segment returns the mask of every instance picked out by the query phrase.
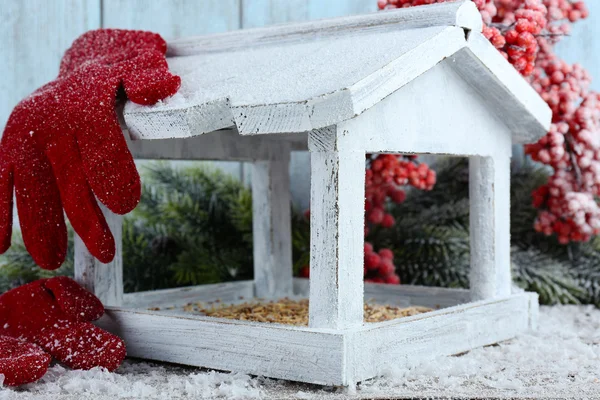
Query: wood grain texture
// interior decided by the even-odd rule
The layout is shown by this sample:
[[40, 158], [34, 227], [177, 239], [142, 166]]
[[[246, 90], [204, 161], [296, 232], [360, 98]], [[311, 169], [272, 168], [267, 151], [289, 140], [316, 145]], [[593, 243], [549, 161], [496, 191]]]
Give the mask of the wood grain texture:
[[506, 298], [483, 301], [451, 307], [428, 313], [385, 322], [364, 324], [340, 330], [316, 329], [275, 324], [238, 321], [182, 314], [168, 311], [143, 311], [109, 307], [106, 315], [97, 323], [101, 327], [119, 335], [125, 340], [130, 356], [259, 375], [269, 377], [329, 385], [353, 385], [357, 382], [372, 378], [386, 372], [391, 368], [413, 366], [443, 355], [450, 355], [509, 339], [534, 327], [538, 307], [536, 295], [521, 293]]
[[[102, 0], [102, 15], [103, 27], [112, 28], [135, 29], [149, 30], [158, 33], [167, 40], [194, 35], [208, 34], [240, 29], [240, 13], [239, 0]], [[211, 163], [216, 167], [236, 177], [241, 178], [242, 168], [240, 163], [234, 162], [216, 162]], [[201, 114], [207, 119], [220, 119], [220, 114], [215, 108], [207, 107]], [[165, 147], [170, 150], [174, 145], [170, 144]], [[205, 158], [212, 160], [219, 160], [219, 158]], [[157, 158], [170, 158], [165, 155]], [[157, 145], [149, 145], [151, 149]]]
[[141, 29], [156, 32], [168, 40], [188, 36], [229, 31], [240, 28], [240, 21], [239, 0], [169, 0], [168, 2], [152, 0], [103, 0], [102, 10], [103, 26], [109, 28]]
[[[467, 82], [475, 88], [484, 102], [499, 115], [500, 119], [510, 128], [513, 136], [513, 142], [519, 144], [535, 142], [549, 130], [552, 113], [548, 106], [527, 81], [523, 79], [513, 66], [506, 62], [501, 55], [489, 42], [483, 35], [477, 32], [472, 32], [469, 36], [469, 46], [455, 55], [453, 65], [458, 74]], [[484, 64], [485, 68], [481, 68]]]
[[128, 140], [128, 147], [136, 159], [160, 159], [183, 160], [215, 160], [230, 161], [237, 160], [241, 161], [268, 160], [282, 153], [282, 148], [300, 150], [307, 149], [306, 134], [300, 134], [291, 140], [269, 136], [240, 136], [235, 129], [218, 131], [203, 135], [189, 138], [156, 140]]
[[[494, 155], [500, 152], [507, 157], [510, 156], [511, 132], [481, 100], [474, 89], [457, 75], [452, 67], [453, 59], [448, 58], [406, 85], [357, 117], [339, 124], [337, 128], [346, 134], [341, 135], [338, 144], [339, 148], [348, 149], [361, 149], [369, 153], [420, 153], [462, 155]], [[423, 93], [436, 93], [431, 96], [424, 96]]]
[[212, 284], [170, 289], [156, 290], [124, 294], [123, 299], [123, 306], [129, 308], [140, 308], [174, 306], [181, 306], [191, 302], [206, 302], [218, 300], [225, 302], [231, 302], [240, 300], [241, 298], [250, 299], [254, 297], [254, 281], [237, 281], [224, 283]]
[[18, 1], [3, 1], [0, 7], [0, 84], [0, 125], [2, 131], [13, 107], [22, 99], [44, 84], [52, 80], [57, 76], [61, 57], [65, 51], [77, 37], [86, 31], [100, 27], [100, 0], [22, 0]]
[[600, 2], [591, 0], [584, 3], [590, 12], [588, 18], [573, 24], [570, 34], [562, 39], [556, 46], [555, 49], [558, 56], [564, 59], [567, 63], [572, 64], [576, 63], [581, 65], [589, 71], [592, 77], [591, 88], [597, 91], [600, 91], [600, 58], [597, 56], [600, 50], [600, 43], [597, 39], [600, 34]]
[[122, 249], [122, 225], [123, 217], [113, 213], [100, 203], [100, 205], [110, 229], [114, 237], [116, 250], [114, 260], [107, 264], [102, 263], [90, 254], [85, 245], [79, 236], [75, 234], [74, 243], [74, 252], [75, 256], [74, 265], [74, 277], [76, 281], [99, 298], [105, 306], [120, 306], [123, 302], [123, 272]]
[[98, 322], [99, 326], [120, 336], [126, 343], [129, 356], [245, 373], [282, 379], [310, 382], [325, 385], [334, 385], [343, 383], [345, 342], [342, 335], [331, 332], [321, 332], [310, 329], [270, 324], [219, 319], [207, 317], [174, 315], [167, 312], [138, 311], [115, 308], [108, 308], [105, 316]]
[[254, 277], [256, 296], [264, 298], [278, 298], [292, 295], [292, 248], [290, 184], [289, 179], [290, 147], [286, 146], [279, 146], [278, 154], [267, 160], [254, 162], [252, 172], [252, 205]]
[[[463, 289], [456, 289], [407, 285], [390, 285], [384, 284], [364, 283], [364, 301], [371, 301], [381, 304], [388, 304], [402, 307], [417, 306], [423, 306], [437, 309], [449, 307], [470, 302], [471, 297], [469, 290]], [[293, 282], [294, 290], [294, 295], [302, 297], [308, 297], [310, 284], [308, 279], [300, 278], [295, 278]]]
[[[172, 57], [197, 55], [215, 52], [226, 52], [268, 45], [280, 45], [291, 44], [306, 40], [323, 39], [341, 36], [354, 35], [358, 32], [371, 31], [411, 30], [436, 26], [453, 26], [481, 32], [482, 24], [480, 15], [473, 3], [467, 0], [461, 0], [454, 2], [429, 5], [425, 7], [403, 8], [388, 11], [384, 13], [374, 13], [336, 18], [277, 25], [272, 27], [252, 29], [216, 35], [193, 37], [170, 41], [168, 55]], [[269, 14], [290, 9], [279, 4], [273, 9], [269, 9]], [[290, 14], [284, 13], [283, 21], [296, 21], [297, 17], [289, 18]], [[335, 14], [344, 15], [341, 11]]]
[[484, 301], [462, 305], [424, 314], [376, 324], [369, 324], [348, 338], [347, 383], [356, 382], [376, 376], [395, 368], [404, 368], [420, 364], [439, 356], [457, 354], [475, 348], [500, 342], [511, 338], [530, 329], [530, 314], [531, 294], [520, 294], [492, 301]]
[[485, 157], [473, 156], [469, 160], [470, 235], [471, 257], [470, 282], [470, 290], [474, 301], [499, 297], [505, 297], [510, 294], [512, 281], [510, 268], [510, 224], [509, 220], [510, 210], [510, 160], [507, 156]]
[[363, 293], [363, 265], [365, 177], [365, 152], [360, 150], [338, 151], [337, 144], [339, 132], [334, 128], [310, 132], [309, 137], [309, 149], [311, 153], [311, 201], [310, 224], [310, 274], [311, 278], [309, 312], [309, 326], [316, 328], [344, 329], [348, 327], [363, 324], [363, 300], [359, 293]]
[[[127, 104], [124, 113], [127, 125], [138, 137], [150, 139], [188, 137], [235, 125], [242, 135], [267, 134], [310, 131], [334, 125], [359, 115], [435, 66], [439, 62], [452, 56], [455, 68], [463, 79], [475, 88], [480, 102], [485, 103], [510, 129], [513, 140], [520, 143], [537, 139], [547, 132], [551, 111], [536, 93], [476, 30], [466, 36], [461, 19], [481, 21], [472, 3], [457, 2], [400, 10], [394, 13], [385, 13], [263, 28], [242, 32], [192, 38], [172, 43], [172, 55], [170, 69], [182, 76], [182, 87], [179, 93], [157, 106], [143, 107]], [[419, 21], [425, 21], [417, 30], [413, 25]], [[231, 63], [232, 57], [240, 61]]]

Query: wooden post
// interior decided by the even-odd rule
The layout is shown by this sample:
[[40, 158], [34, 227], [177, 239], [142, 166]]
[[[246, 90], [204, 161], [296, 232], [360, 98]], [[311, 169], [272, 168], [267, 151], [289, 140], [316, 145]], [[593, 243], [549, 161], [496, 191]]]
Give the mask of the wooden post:
[[291, 233], [291, 217], [290, 209], [291, 205], [289, 175], [290, 149], [288, 145], [276, 146], [272, 159], [264, 161], [257, 161], [253, 162], [252, 177], [253, 209], [253, 240], [255, 295], [261, 298], [277, 298], [293, 295]]
[[510, 242], [510, 158], [503, 156], [484, 157], [478, 156], [472, 156], [469, 160], [470, 230], [470, 245], [471, 263], [470, 284], [471, 296], [473, 301], [509, 296], [511, 289]]
[[363, 277], [365, 152], [360, 150], [339, 150], [336, 145], [337, 135], [335, 128], [311, 131], [309, 137], [309, 149], [311, 153], [311, 236], [310, 273], [309, 327], [324, 328], [339, 329], [363, 324], [363, 296], [364, 288]]
[[90, 254], [85, 245], [79, 236], [75, 234], [74, 243], [75, 260], [74, 270], [75, 280], [99, 298], [105, 306], [121, 306], [123, 302], [123, 274], [122, 251], [122, 223], [123, 217], [113, 213], [101, 204], [100, 205], [115, 240], [116, 250], [114, 260], [107, 264], [102, 263]]

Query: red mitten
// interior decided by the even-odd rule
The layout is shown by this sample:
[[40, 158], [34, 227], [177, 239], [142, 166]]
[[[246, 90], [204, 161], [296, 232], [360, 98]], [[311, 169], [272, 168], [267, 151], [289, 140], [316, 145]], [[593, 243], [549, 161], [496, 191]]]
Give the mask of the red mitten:
[[[93, 325], [89, 321], [99, 318], [104, 312], [104, 308], [97, 298], [82, 288], [74, 281], [66, 277], [58, 277], [49, 279], [42, 279], [17, 288], [0, 295], [0, 335], [24, 339], [39, 346], [66, 366], [77, 369], [88, 369], [99, 366], [112, 371], [119, 367], [126, 354], [125, 345], [121, 339]], [[4, 352], [0, 347], [0, 358]]]
[[38, 346], [32, 343], [6, 336], [0, 336], [0, 374], [4, 375], [4, 380], [2, 384], [8, 386], [15, 386], [33, 382], [42, 377], [46, 372], [52, 357], [45, 352]]
[[46, 269], [55, 269], [61, 265], [66, 255], [67, 237], [63, 208], [74, 229], [84, 242], [92, 255], [105, 264], [113, 259], [115, 250], [114, 240], [95, 198], [117, 214], [125, 214], [136, 206], [140, 198], [140, 179], [118, 122], [115, 106], [118, 92], [121, 88], [132, 101], [142, 104], [152, 104], [175, 93], [180, 85], [180, 79], [169, 72], [165, 57], [166, 43], [159, 35], [150, 32], [102, 29], [83, 34], [64, 55], [58, 78], [41, 88], [17, 105], [10, 116], [0, 143], [0, 253], [5, 252], [10, 245], [12, 225], [12, 199], [14, 186], [19, 217], [24, 243], [36, 263]]

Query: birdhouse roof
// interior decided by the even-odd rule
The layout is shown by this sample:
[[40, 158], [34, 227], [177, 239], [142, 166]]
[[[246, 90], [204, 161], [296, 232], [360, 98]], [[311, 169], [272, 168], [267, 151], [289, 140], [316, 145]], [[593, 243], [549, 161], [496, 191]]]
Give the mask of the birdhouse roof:
[[[243, 135], [304, 132], [336, 124], [359, 115], [448, 57], [458, 75], [476, 89], [482, 100], [511, 130], [515, 144], [535, 141], [548, 131], [552, 112], [534, 90], [481, 34], [482, 24], [479, 12], [471, 1], [458, 1], [349, 17], [290, 24], [175, 40], [169, 43], [168, 58], [170, 69], [182, 77], [182, 87], [176, 95], [154, 106], [140, 106], [129, 102], [124, 109], [125, 122], [133, 138], [156, 139], [189, 137], [233, 126]], [[423, 93], [422, 96], [434, 96], [440, 93]]]

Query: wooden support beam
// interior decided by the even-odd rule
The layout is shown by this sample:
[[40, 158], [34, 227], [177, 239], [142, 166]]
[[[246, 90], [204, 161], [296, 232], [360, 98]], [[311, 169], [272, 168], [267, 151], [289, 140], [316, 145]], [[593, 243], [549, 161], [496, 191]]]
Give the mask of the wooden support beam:
[[365, 151], [351, 149], [340, 151], [336, 145], [338, 135], [334, 127], [321, 130], [312, 131], [309, 135], [309, 149], [311, 153], [311, 235], [310, 274], [311, 278], [309, 312], [309, 326], [313, 328], [341, 329], [363, 323], [363, 290], [364, 202], [365, 168]]
[[90, 254], [85, 245], [79, 236], [75, 234], [74, 247], [75, 256], [74, 275], [76, 281], [99, 298], [105, 306], [121, 306], [123, 302], [123, 274], [122, 251], [122, 216], [114, 214], [101, 204], [99, 204], [104, 214], [115, 240], [116, 250], [114, 260], [107, 264], [102, 263]]
[[469, 158], [470, 233], [471, 259], [470, 288], [473, 301], [510, 296], [511, 286], [510, 255], [510, 161], [508, 157], [501, 156], [487, 157], [474, 156]]
[[255, 296], [263, 298], [278, 298], [292, 295], [293, 288], [292, 281], [291, 212], [290, 183], [289, 176], [290, 146], [281, 145], [278, 152], [269, 160], [263, 161], [257, 161], [252, 164], [253, 221], [253, 240]]

